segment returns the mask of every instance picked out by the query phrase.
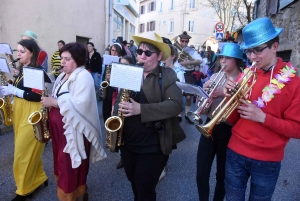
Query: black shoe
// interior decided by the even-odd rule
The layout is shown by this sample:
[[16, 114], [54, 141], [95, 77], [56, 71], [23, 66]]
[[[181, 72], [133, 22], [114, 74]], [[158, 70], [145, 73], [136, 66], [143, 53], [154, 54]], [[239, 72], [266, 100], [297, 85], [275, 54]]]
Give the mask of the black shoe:
[[14, 201], [25, 201], [28, 196], [26, 195], [27, 196], [22, 196], [17, 194], [15, 198], [11, 200]]
[[189, 122], [187, 123], [194, 124], [194, 122], [192, 121], [185, 115], [185, 119]]
[[48, 179], [44, 182], [44, 186], [47, 187], [48, 185]]
[[182, 117], [181, 116], [177, 116], [177, 119], [179, 123], [182, 122]]
[[124, 167], [123, 166], [122, 158], [118, 164], [117, 163], [116, 169], [120, 169]]

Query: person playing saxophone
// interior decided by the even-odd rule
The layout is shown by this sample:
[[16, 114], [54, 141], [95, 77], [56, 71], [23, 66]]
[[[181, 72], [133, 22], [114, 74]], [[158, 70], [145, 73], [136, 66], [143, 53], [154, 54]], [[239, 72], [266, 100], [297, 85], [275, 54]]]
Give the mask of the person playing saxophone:
[[153, 32], [149, 32], [145, 37], [137, 36], [132, 37], [138, 46], [137, 53], [138, 62], [143, 65], [144, 70], [143, 77], [143, 84], [140, 92], [130, 92], [130, 102], [120, 101], [121, 96], [119, 92], [113, 111], [116, 116], [119, 110], [125, 116], [123, 131], [123, 144], [120, 148], [121, 152], [121, 156], [127, 177], [131, 184], [134, 195], [134, 200], [156, 200], [156, 194], [155, 189], [161, 173], [165, 166], [172, 151], [173, 145], [181, 141], [185, 138], [184, 132], [178, 124], [177, 117], [181, 110], [181, 103], [182, 93], [176, 84], [177, 77], [175, 72], [170, 68], [164, 68], [159, 66], [159, 62], [167, 59], [170, 55], [170, 47], [164, 43], [161, 37], [157, 34]]
[[8, 86], [2, 86], [1, 89], [3, 95], [14, 95], [13, 113], [14, 112], [13, 118], [14, 136], [15, 147], [14, 152], [14, 160], [13, 169], [15, 182], [17, 187], [16, 196], [13, 200], [18, 201], [26, 200], [27, 197], [31, 197], [32, 192], [43, 184], [46, 186], [48, 185], [48, 179], [43, 169], [42, 156], [44, 150], [45, 144], [41, 143], [35, 139], [32, 127], [28, 122], [28, 116], [35, 111], [39, 110], [41, 107], [40, 98], [41, 100], [41, 91], [25, 87], [22, 70], [22, 66], [28, 66], [42, 69], [42, 67], [37, 65], [37, 61], [40, 49], [36, 42], [33, 40], [23, 40], [18, 43], [17, 50], [18, 51], [17, 55], [20, 59], [19, 62], [21, 65], [21, 70], [16, 79], [13, 85], [8, 84]]

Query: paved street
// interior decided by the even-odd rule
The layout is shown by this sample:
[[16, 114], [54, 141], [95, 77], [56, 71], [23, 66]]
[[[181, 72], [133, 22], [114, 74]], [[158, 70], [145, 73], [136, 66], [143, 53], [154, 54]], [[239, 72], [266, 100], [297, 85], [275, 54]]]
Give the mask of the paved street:
[[[181, 124], [185, 131], [187, 136], [186, 140], [178, 144], [178, 149], [174, 151], [169, 160], [166, 177], [160, 181], [157, 187], [157, 201], [195, 201], [198, 199], [195, 175], [196, 175], [196, 155], [200, 135], [195, 128], [184, 120]], [[117, 170], [115, 167], [120, 158], [119, 154], [107, 152], [108, 158], [99, 162], [92, 164], [89, 171], [88, 184], [89, 197], [91, 201], [133, 201], [133, 196], [130, 185], [125, 175], [124, 169]], [[282, 164], [281, 172], [273, 199], [275, 201], [295, 201], [300, 200], [300, 147], [300, 141], [296, 140], [291, 140], [286, 149], [285, 159]], [[13, 156], [13, 132], [0, 136], [0, 201], [10, 201], [15, 195], [15, 186], [12, 172]], [[53, 201], [57, 200], [56, 193], [56, 187], [53, 175], [53, 168], [52, 151], [51, 142], [45, 149], [43, 160], [44, 162], [44, 168], [49, 178], [49, 187], [42, 187], [36, 192], [31, 200], [38, 201]], [[212, 173], [211, 184], [214, 185], [215, 173], [215, 167]]]

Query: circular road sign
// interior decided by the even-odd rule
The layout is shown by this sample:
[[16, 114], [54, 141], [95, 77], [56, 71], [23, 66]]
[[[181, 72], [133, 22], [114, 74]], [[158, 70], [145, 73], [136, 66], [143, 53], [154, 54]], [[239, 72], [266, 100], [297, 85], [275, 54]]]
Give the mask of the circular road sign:
[[218, 32], [222, 32], [224, 29], [224, 24], [222, 22], [218, 22], [215, 26], [216, 31]]

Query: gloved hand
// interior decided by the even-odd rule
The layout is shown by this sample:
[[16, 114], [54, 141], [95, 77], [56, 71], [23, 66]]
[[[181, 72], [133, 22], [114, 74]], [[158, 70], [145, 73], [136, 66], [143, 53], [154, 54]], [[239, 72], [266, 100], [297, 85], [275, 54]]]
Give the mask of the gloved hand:
[[7, 95], [15, 95], [21, 98], [23, 98], [24, 90], [18, 89], [18, 88], [13, 86], [10, 84], [7, 85], [9, 86], [1, 86], [1, 90], [2, 94], [6, 96]]

